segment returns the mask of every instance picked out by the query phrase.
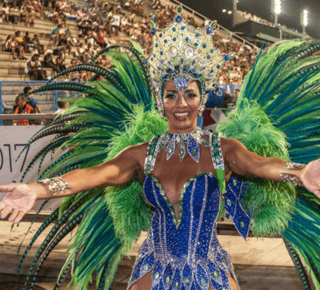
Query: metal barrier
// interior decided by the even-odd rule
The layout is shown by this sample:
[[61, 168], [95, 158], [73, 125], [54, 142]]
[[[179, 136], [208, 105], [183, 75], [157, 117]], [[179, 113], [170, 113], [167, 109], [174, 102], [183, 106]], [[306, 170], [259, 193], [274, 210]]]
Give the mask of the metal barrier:
[[[23, 93], [23, 89], [28, 86], [32, 88], [33, 90], [37, 89], [46, 85], [47, 81], [33, 81], [29, 80], [25, 81], [17, 81], [11, 80], [13, 81], [0, 81], [0, 114], [7, 113], [14, 113], [11, 109], [15, 103], [15, 98], [18, 93]], [[49, 106], [49, 110], [48, 108], [43, 111], [50, 112], [54, 112], [58, 110], [58, 106], [57, 103], [59, 98], [72, 97], [80, 97], [81, 93], [69, 91], [46, 91], [41, 94], [43, 95], [37, 94], [33, 96], [38, 102], [40, 106], [43, 105]], [[50, 84], [56, 83], [55, 81]]]

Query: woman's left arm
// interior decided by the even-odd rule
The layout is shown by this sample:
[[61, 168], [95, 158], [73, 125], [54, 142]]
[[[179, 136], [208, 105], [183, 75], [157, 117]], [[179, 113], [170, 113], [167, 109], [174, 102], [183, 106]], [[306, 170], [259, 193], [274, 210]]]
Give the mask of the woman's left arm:
[[320, 199], [320, 159], [315, 160], [300, 169], [288, 168], [289, 163], [279, 158], [273, 157], [263, 157], [247, 150], [243, 144], [234, 139], [221, 138], [221, 143], [224, 159], [231, 171], [239, 175], [251, 175], [278, 182], [283, 182], [290, 179], [302, 184], [308, 190], [313, 193]]

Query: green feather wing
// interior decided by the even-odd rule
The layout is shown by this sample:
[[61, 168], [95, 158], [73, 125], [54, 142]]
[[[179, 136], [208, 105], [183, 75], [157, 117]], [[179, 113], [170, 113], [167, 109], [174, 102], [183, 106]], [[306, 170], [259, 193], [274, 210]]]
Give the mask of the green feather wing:
[[[163, 135], [167, 129], [167, 123], [154, 108], [149, 76], [143, 60], [135, 49], [127, 48], [127, 52], [121, 52], [116, 48], [107, 49], [105, 53], [111, 57], [114, 66], [109, 71], [103, 71], [104, 79], [97, 82], [89, 82], [80, 88], [87, 97], [77, 99], [63, 114], [58, 116], [50, 125], [34, 136], [32, 142], [43, 136], [54, 133], [61, 132], [60, 137], [69, 134], [56, 153], [62, 156], [42, 172], [41, 179], [61, 175], [74, 169], [91, 167], [111, 159], [128, 146], [149, 142], [154, 135]], [[152, 215], [151, 211], [142, 198], [142, 186], [136, 179], [127, 184], [119, 186], [91, 190], [81, 193], [76, 196], [64, 198], [59, 210], [59, 219], [56, 227], [50, 233], [41, 247], [33, 265], [39, 262], [39, 258], [48, 248], [52, 249], [59, 241], [59, 237], [66, 234], [72, 222], [73, 228], [76, 220], [78, 227], [71, 246], [68, 251], [69, 255], [58, 279], [56, 289], [60, 289], [68, 273], [72, 272], [72, 281], [75, 289], [87, 289], [88, 284], [95, 280], [99, 289], [110, 289], [119, 261], [128, 251], [139, 236], [141, 231], [149, 228]], [[46, 224], [53, 221], [58, 216], [56, 213]], [[98, 68], [85, 65], [93, 71], [97, 72]], [[64, 89], [63, 82], [55, 86]], [[68, 124], [62, 125], [64, 120], [68, 120]], [[39, 236], [38, 232], [32, 243]], [[41, 260], [39, 267], [45, 262]], [[29, 275], [34, 270], [32, 266]], [[35, 274], [33, 284], [36, 278]]]
[[[263, 156], [273, 156], [299, 163], [307, 163], [320, 157], [320, 125], [319, 121], [320, 111], [320, 60], [318, 54], [320, 50], [320, 41], [306, 42], [283, 42], [261, 52], [256, 62], [244, 82], [239, 97], [234, 114], [229, 114], [228, 119], [221, 122], [218, 126], [218, 130], [223, 132], [226, 137], [234, 138], [242, 142], [247, 149]], [[320, 289], [320, 262], [319, 258], [320, 248], [319, 232], [320, 216], [320, 201], [304, 189], [300, 188], [295, 188], [291, 185], [250, 178], [251, 182], [245, 200], [246, 207], [252, 212], [254, 221], [252, 225], [253, 233], [258, 236], [281, 234], [284, 238], [299, 254], [311, 272], [316, 289]]]

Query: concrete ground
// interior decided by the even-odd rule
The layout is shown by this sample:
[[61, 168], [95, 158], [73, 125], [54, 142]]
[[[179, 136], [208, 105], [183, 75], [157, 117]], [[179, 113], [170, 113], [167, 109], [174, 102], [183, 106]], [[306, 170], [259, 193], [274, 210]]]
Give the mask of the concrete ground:
[[[281, 238], [266, 238], [262, 239], [250, 238], [246, 241], [241, 236], [219, 235], [218, 237], [222, 247], [230, 254], [242, 290], [254, 289], [265, 290], [301, 290], [303, 289], [293, 264]], [[19, 260], [17, 256], [17, 249], [22, 241], [20, 257], [23, 253], [32, 236], [42, 223], [34, 223], [27, 237], [23, 240], [25, 234], [30, 226], [30, 222], [21, 222], [19, 227], [15, 227], [10, 232], [11, 224], [7, 222], [1, 221], [0, 226], [1, 230], [0, 235], [0, 290], [15, 289], [23, 289], [22, 285], [31, 264], [34, 256], [42, 240], [45, 236], [35, 242], [34, 248], [30, 252], [25, 261], [21, 271], [22, 277], [17, 283], [16, 273]], [[53, 289], [55, 285], [55, 281], [60, 269], [66, 257], [64, 253], [70, 245], [70, 235], [60, 243], [50, 255], [39, 274], [39, 279], [37, 280], [35, 290]], [[140, 238], [130, 251], [129, 256], [124, 258], [121, 263], [117, 273], [113, 290], [124, 290], [129, 279], [134, 261], [140, 246], [145, 237], [145, 232]], [[87, 289], [95, 289], [94, 284]], [[61, 289], [66, 289], [67, 284]]]

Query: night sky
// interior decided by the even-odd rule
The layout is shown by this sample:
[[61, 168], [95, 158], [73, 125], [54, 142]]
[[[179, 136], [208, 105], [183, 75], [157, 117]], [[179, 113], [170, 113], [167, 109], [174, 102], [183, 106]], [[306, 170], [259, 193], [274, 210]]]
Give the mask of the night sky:
[[[302, 27], [300, 24], [300, 14], [303, 9], [309, 9], [309, 24], [305, 31], [311, 36], [320, 40], [320, 0], [282, 0], [282, 12], [278, 18], [278, 22], [285, 25], [289, 28], [294, 28], [301, 32], [302, 32]], [[218, 20], [219, 23], [227, 28], [231, 27], [232, 16], [224, 13], [222, 13], [222, 9], [232, 10], [232, 0], [179, 0], [183, 3], [193, 8], [197, 11], [209, 18]], [[238, 10], [245, 11], [273, 22], [273, 19], [271, 13], [271, 0], [239, 0], [238, 6]]]

